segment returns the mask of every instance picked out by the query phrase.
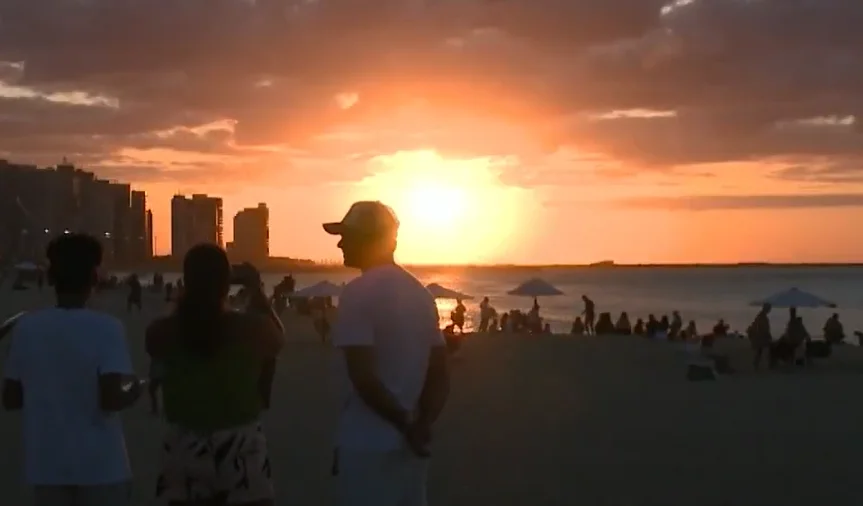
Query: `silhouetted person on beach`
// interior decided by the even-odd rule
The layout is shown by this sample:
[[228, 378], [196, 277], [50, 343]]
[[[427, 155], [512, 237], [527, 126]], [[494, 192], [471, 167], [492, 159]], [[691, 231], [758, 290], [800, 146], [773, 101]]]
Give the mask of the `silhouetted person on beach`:
[[478, 331], [480, 332], [484, 332], [488, 331], [490, 322], [492, 318], [494, 311], [490, 304], [489, 297], [484, 297], [479, 306], [480, 308], [480, 323]]
[[645, 329], [647, 337], [654, 338], [660, 331], [660, 322], [656, 320], [655, 316], [653, 314], [649, 314], [648, 319], [646, 323]]
[[575, 318], [571, 328], [571, 334], [573, 335], [580, 336], [584, 335], [585, 331], [585, 327], [583, 322], [580, 316]]
[[128, 280], [129, 292], [127, 298], [127, 312], [131, 312], [132, 308], [136, 308], [140, 312], [142, 309], [142, 296], [143, 288], [137, 274], [132, 274]]
[[456, 329], [457, 327], [460, 333], [464, 332], [465, 319], [466, 313], [466, 308], [463, 303], [461, 299], [457, 299], [457, 304], [451, 315], [452, 322]]
[[632, 335], [632, 328], [628, 316], [626, 312], [622, 312], [618, 320], [615, 325], [615, 332], [622, 335]]
[[56, 307], [29, 312], [17, 319], [11, 333], [11, 344], [4, 368], [3, 404], [6, 410], [22, 410], [25, 469], [25, 479], [34, 489], [34, 505], [128, 505], [131, 501], [131, 475], [119, 411], [129, 407], [138, 399], [142, 390], [140, 382], [134, 376], [123, 325], [117, 318], [86, 308], [87, 303], [98, 280], [97, 270], [102, 260], [102, 247], [96, 239], [86, 235], [66, 234], [52, 241], [47, 250], [49, 283], [55, 287]]
[[633, 334], [636, 335], [642, 336], [646, 334], [645, 324], [641, 318], [638, 318], [633, 328]]
[[845, 338], [844, 328], [841, 322], [840, 322], [838, 313], [834, 313], [825, 323], [823, 330], [825, 340], [832, 344], [837, 344], [843, 342]]
[[674, 340], [680, 337], [680, 334], [683, 329], [683, 322], [679, 312], [675, 310], [672, 313], [672, 317], [668, 331], [670, 340]]
[[720, 319], [717, 323], [713, 328], [713, 337], [722, 337], [726, 336], [729, 329], [729, 326], [725, 323], [723, 319]]
[[585, 295], [583, 295], [582, 299], [584, 303], [584, 309], [582, 313], [584, 320], [586, 333], [591, 334], [595, 334], [595, 305], [593, 301]]
[[449, 393], [448, 352], [439, 328], [439, 319], [435, 300], [422, 283], [393, 261], [399, 224], [392, 209], [379, 202], [359, 202], [352, 205], [342, 222], [324, 224], [327, 233], [340, 236], [338, 247], [342, 250], [345, 266], [359, 269], [362, 274], [345, 286], [340, 297], [340, 305], [333, 331], [333, 343], [341, 352], [339, 379], [343, 381], [345, 400], [338, 424], [333, 472], [337, 476], [336, 503], [340, 506], [425, 506], [431, 429], [445, 405]]
[[770, 326], [769, 314], [771, 310], [771, 304], [764, 304], [747, 330], [747, 336], [754, 351], [753, 365], [757, 370], [760, 366], [761, 358], [765, 350], [769, 350], [772, 343], [772, 336]]
[[[260, 275], [252, 265], [243, 264], [241, 272], [232, 272], [226, 253], [216, 245], [202, 244], [190, 249], [184, 258], [183, 273], [185, 288], [172, 315], [152, 321], [146, 331], [146, 348], [151, 360], [162, 371], [163, 413], [168, 425], [162, 447], [162, 468], [157, 484], [156, 497], [177, 505], [232, 504], [272, 506], [274, 498], [267, 444], [260, 419], [269, 404], [276, 357], [284, 343], [282, 327], [261, 287]], [[240, 312], [227, 309], [227, 298], [232, 279], [240, 279], [249, 296], [249, 307]]]

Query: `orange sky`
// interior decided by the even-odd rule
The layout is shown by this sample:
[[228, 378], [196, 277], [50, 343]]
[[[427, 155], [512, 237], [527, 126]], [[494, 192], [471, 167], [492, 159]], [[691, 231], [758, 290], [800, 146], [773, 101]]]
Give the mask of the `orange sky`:
[[354, 199], [380, 199], [396, 209], [402, 222], [399, 257], [409, 263], [586, 263], [609, 259], [624, 263], [777, 261], [781, 262], [860, 262], [861, 240], [855, 230], [863, 211], [863, 130], [860, 119], [863, 2], [842, 1], [630, 0], [196, 0], [152, 2], [83, 1], [21, 2], [0, 7], [0, 158], [48, 166], [64, 158], [107, 178], [131, 182], [149, 193], [159, 254], [170, 252], [169, 200], [176, 193], [208, 193], [225, 199], [225, 239], [231, 239], [231, 218], [241, 208], [266, 202], [271, 210], [271, 253], [323, 261], [340, 258], [333, 239], [322, 232], [320, 222], [340, 218]]

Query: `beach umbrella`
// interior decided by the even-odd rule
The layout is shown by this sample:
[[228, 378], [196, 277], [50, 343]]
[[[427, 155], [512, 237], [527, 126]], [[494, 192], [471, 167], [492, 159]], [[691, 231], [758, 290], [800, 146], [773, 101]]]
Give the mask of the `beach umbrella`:
[[436, 298], [445, 299], [456, 299], [469, 300], [474, 298], [469, 295], [447, 288], [437, 283], [432, 283], [426, 286], [427, 290]]
[[301, 298], [324, 297], [339, 297], [343, 287], [327, 281], [323, 281], [302, 289], [291, 294], [290, 295], [291, 298]]
[[539, 278], [533, 278], [523, 283], [507, 293], [510, 295], [530, 297], [549, 296], [555, 296], [564, 295], [564, 293], [546, 281]]
[[777, 308], [835, 308], [836, 304], [811, 293], [800, 290], [796, 288], [792, 288], [787, 290], [776, 293], [764, 299], [753, 301], [750, 305], [757, 306], [761, 306], [767, 304]]
[[19, 271], [31, 272], [40, 270], [38, 266], [31, 262], [22, 262], [15, 265], [14, 268]]

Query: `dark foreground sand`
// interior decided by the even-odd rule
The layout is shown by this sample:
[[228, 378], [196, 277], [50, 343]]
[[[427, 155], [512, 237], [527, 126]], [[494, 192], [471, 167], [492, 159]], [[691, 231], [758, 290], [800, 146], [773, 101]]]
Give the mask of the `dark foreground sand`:
[[[684, 380], [684, 354], [672, 345], [646, 342], [634, 338], [576, 339], [565, 337], [521, 338], [495, 336], [471, 338], [454, 363], [453, 398], [437, 430], [430, 490], [431, 505], [472, 506], [498, 505], [723, 506], [861, 505], [858, 463], [863, 455], [863, 404], [858, 400], [863, 383], [863, 358], [853, 349], [811, 371], [788, 373], [754, 373], [748, 370], [713, 383], [691, 383]], [[266, 418], [280, 505], [330, 505], [332, 484], [329, 474], [332, 430], [337, 404], [330, 378], [332, 353], [308, 336], [295, 336], [281, 360], [273, 408]], [[143, 402], [125, 416], [127, 441], [135, 475], [135, 505], [152, 505], [161, 423], [149, 415]], [[21, 486], [21, 451], [18, 414], [0, 414], [0, 433], [4, 450], [0, 456], [0, 505], [27, 505], [27, 490]], [[136, 366], [144, 372], [142, 330], [152, 313], [125, 317]], [[37, 302], [10, 299], [8, 291], [0, 296], [0, 317]], [[747, 354], [744, 343], [727, 343], [738, 361]], [[103, 307], [116, 308], [120, 302], [102, 300]]]

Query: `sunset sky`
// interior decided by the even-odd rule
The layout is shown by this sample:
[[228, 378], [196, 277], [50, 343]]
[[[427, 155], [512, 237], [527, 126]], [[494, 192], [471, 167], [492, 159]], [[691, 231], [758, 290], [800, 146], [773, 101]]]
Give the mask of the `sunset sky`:
[[226, 237], [231, 238], [231, 218], [238, 209], [266, 201], [271, 210], [271, 254], [320, 260], [340, 258], [333, 239], [320, 230], [320, 222], [340, 219], [354, 199], [379, 199], [393, 206], [402, 220], [399, 259], [413, 263], [583, 263], [609, 259], [624, 263], [774, 261], [861, 261], [863, 239], [859, 226], [863, 214], [863, 1], [853, 0], [488, 0], [0, 0], [0, 158], [53, 166], [64, 156], [101, 176], [128, 181], [148, 192], [159, 253], [170, 251], [169, 200], [174, 193], [208, 193], [225, 198]]

